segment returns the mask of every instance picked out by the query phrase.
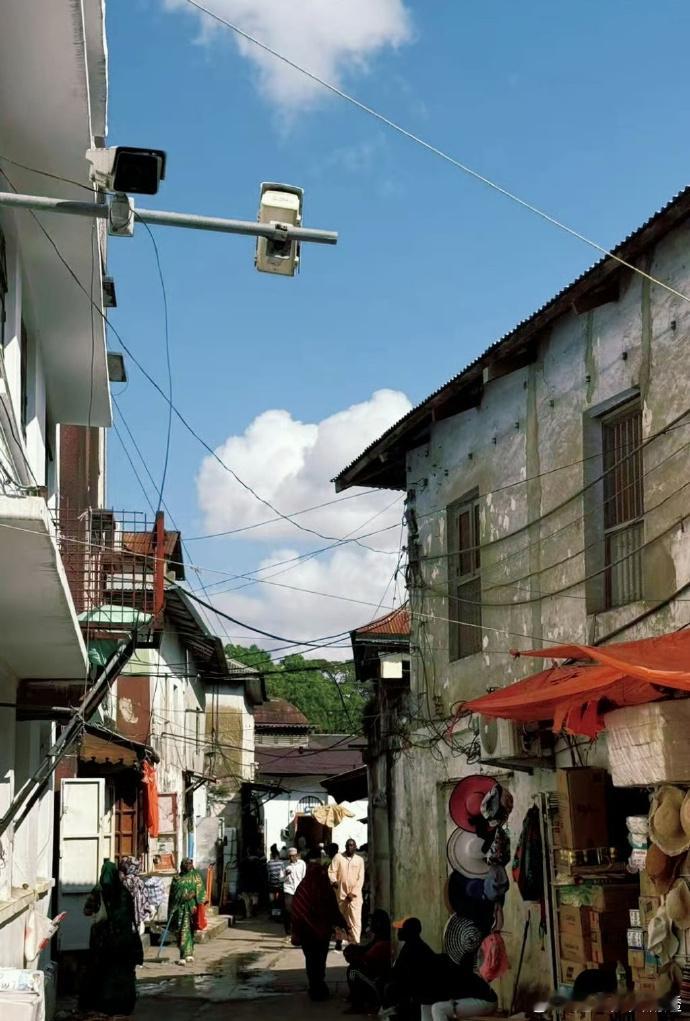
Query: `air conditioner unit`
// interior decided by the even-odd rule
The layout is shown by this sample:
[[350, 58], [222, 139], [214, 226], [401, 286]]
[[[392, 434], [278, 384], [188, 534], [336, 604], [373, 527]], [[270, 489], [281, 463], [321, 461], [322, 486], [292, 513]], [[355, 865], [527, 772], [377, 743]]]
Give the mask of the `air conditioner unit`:
[[553, 734], [537, 723], [518, 724], [511, 720], [495, 719], [479, 715], [472, 718], [480, 745], [480, 761], [488, 763], [492, 762], [512, 764], [519, 769], [520, 763], [528, 761], [533, 764], [536, 760], [547, 759], [553, 752]]
[[481, 752], [481, 759], [487, 760], [519, 756], [522, 750], [518, 730], [513, 721], [493, 718], [484, 716], [477, 716], [477, 731], [479, 739]]

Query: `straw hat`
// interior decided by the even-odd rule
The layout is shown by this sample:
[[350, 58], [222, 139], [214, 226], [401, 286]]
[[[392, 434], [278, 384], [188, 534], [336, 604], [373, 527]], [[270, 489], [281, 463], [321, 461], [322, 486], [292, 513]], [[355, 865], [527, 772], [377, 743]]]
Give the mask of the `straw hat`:
[[648, 929], [648, 942], [647, 949], [658, 957], [660, 965], [663, 968], [674, 958], [678, 951], [680, 945], [678, 939], [673, 933], [668, 915], [663, 904], [651, 919]]
[[685, 930], [690, 929], [690, 890], [684, 879], [679, 879], [674, 884], [667, 897], [666, 904], [667, 915], [671, 921], [675, 924], [678, 929]]
[[646, 856], [645, 870], [653, 883], [658, 894], [667, 894], [673, 884], [680, 859], [669, 856], [656, 845], [652, 845], [649, 849]]
[[683, 831], [690, 836], [690, 790], [686, 794], [681, 807], [680, 818]]
[[690, 832], [685, 831], [681, 822], [681, 811], [686, 797], [685, 792], [678, 788], [670, 786], [662, 786], [657, 792], [652, 801], [650, 812], [650, 836], [652, 840], [661, 850], [670, 855], [676, 856], [690, 849]]

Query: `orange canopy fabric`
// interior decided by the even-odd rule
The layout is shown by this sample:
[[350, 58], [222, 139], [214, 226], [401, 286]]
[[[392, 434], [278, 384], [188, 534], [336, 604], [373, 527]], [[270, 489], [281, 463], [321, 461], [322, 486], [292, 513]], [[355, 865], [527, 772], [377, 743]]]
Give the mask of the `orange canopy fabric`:
[[514, 655], [553, 659], [576, 659], [578, 663], [552, 667], [464, 704], [462, 711], [525, 722], [552, 720], [553, 729], [594, 737], [604, 727], [601, 711], [658, 700], [666, 696], [663, 688], [690, 692], [690, 629], [652, 638], [606, 646], [568, 645], [516, 653]]

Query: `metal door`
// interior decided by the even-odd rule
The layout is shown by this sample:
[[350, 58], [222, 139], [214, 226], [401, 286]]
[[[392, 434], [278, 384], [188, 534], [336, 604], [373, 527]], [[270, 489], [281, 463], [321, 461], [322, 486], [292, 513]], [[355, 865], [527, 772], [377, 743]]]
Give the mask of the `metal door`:
[[91, 920], [84, 915], [83, 910], [86, 898], [98, 881], [106, 847], [105, 834], [105, 780], [101, 778], [63, 779], [61, 783], [61, 800], [59, 846], [58, 910], [68, 913], [59, 930], [59, 948], [63, 951], [88, 949]]

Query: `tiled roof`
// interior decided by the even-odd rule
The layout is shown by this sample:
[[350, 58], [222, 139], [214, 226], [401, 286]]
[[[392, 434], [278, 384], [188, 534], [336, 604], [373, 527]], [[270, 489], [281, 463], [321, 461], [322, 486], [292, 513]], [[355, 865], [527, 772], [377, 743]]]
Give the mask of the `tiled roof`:
[[402, 606], [375, 620], [354, 630], [352, 634], [356, 637], [371, 635], [372, 636], [382, 635], [401, 636], [409, 637], [411, 632], [409, 606], [407, 603]]
[[[425, 413], [441, 405], [457, 392], [481, 379], [482, 368], [492, 360], [503, 349], [522, 346], [557, 317], [569, 310], [576, 296], [601, 286], [622, 264], [608, 255], [604, 255], [574, 280], [555, 294], [552, 298], [491, 345], [463, 369], [395, 423], [335, 477], [336, 491], [341, 491], [353, 485], [377, 485], [373, 479], [364, 480], [357, 475], [373, 457], [384, 460], [383, 456], [396, 443], [404, 449], [409, 438], [416, 446], [423, 442], [424, 431], [430, 424], [424, 420]], [[687, 186], [616, 246], [610, 249], [612, 255], [633, 264], [636, 258], [690, 216], [690, 186]], [[381, 488], [405, 489], [404, 468], [401, 477], [378, 483]], [[393, 461], [389, 454], [385, 461]]]
[[309, 722], [302, 712], [296, 707], [284, 699], [278, 698], [273, 698], [257, 707], [254, 713], [255, 726], [259, 729], [289, 729], [298, 728], [308, 730]]

